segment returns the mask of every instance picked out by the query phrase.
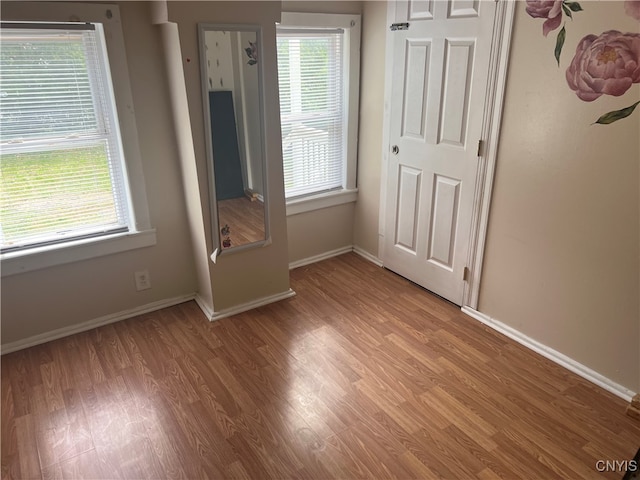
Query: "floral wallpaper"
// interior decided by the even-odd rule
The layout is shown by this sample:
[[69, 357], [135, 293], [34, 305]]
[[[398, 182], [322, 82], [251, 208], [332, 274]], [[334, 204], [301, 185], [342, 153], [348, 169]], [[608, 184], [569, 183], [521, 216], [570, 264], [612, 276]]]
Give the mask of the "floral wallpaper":
[[[593, 102], [604, 94], [623, 98], [633, 84], [640, 83], [640, 33], [625, 33], [612, 29], [599, 34], [589, 34], [579, 41], [574, 55], [565, 73], [568, 86], [584, 102]], [[545, 37], [551, 32], [556, 30], [562, 25], [557, 34], [554, 55], [559, 67], [565, 40], [569, 34], [566, 19], [579, 21], [579, 17], [585, 11], [579, 2], [564, 0], [526, 0], [526, 11], [531, 17], [543, 19], [542, 32]], [[636, 101], [627, 107], [604, 113], [592, 123], [606, 125], [630, 116], [634, 112], [640, 101]], [[623, 7], [627, 15], [640, 21], [640, 0], [624, 0]], [[615, 2], [611, 8], [619, 8], [620, 3]], [[583, 2], [587, 9], [589, 4]]]

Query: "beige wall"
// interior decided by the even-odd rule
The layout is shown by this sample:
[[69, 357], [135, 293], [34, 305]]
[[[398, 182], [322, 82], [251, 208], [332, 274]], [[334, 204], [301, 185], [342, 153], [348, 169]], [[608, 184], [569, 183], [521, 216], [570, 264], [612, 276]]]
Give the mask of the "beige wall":
[[[149, 20], [148, 3], [122, 2], [120, 7], [141, 155], [152, 227], [157, 229], [157, 245], [140, 249], [2, 278], [2, 344], [4, 345], [58, 329], [67, 327], [167, 299], [193, 293], [196, 289], [193, 258], [185, 214], [185, 205], [177, 159], [177, 149], [173, 134], [169, 106], [166, 101], [168, 92], [165, 78], [159, 38]], [[152, 289], [140, 292], [135, 291], [133, 272], [145, 268], [149, 270]], [[3, 20], [10, 19], [13, 5], [9, 2], [2, 2]]]
[[355, 206], [354, 237], [354, 244], [376, 257], [378, 256], [378, 245], [380, 189], [381, 168], [383, 147], [384, 82], [385, 78], [385, 52], [387, 1], [370, 1], [363, 4], [363, 18], [361, 68], [358, 168], [358, 201]]
[[[210, 275], [214, 310], [218, 312], [274, 295], [283, 294], [289, 290], [286, 223], [280, 131], [275, 34], [275, 23], [280, 20], [281, 2], [187, 2], [168, 2], [168, 21], [177, 24], [182, 55], [182, 65], [168, 65], [183, 71], [186, 90], [196, 167], [201, 194], [201, 203], [204, 219], [207, 254], [197, 253], [195, 260], [197, 266], [208, 265]], [[218, 257], [216, 265], [208, 257], [213, 250], [210, 222], [211, 209], [208, 201], [207, 160], [205, 149], [205, 134], [198, 41], [197, 23], [261, 25], [263, 32], [260, 60], [264, 75], [266, 157], [268, 164], [266, 181], [268, 186], [271, 244], [238, 252], [231, 251]]]
[[354, 216], [355, 203], [347, 203], [341, 205], [289, 216], [287, 218], [287, 224], [289, 240], [289, 254], [290, 262], [307, 259], [316, 255], [348, 247], [353, 244], [352, 228]]
[[599, 34], [613, 28], [623, 31], [638, 31], [638, 23], [625, 15], [622, 2], [581, 2], [585, 11], [574, 13], [574, 22], [566, 22], [567, 38], [559, 69], [553, 56], [555, 33], [543, 38], [541, 22], [530, 18], [519, 3], [516, 14], [503, 122], [480, 295], [479, 310], [587, 366], [629, 389], [640, 392], [639, 237], [639, 209], [640, 111], [612, 125], [589, 125], [603, 113], [625, 107], [640, 99], [640, 85], [620, 98], [604, 96], [593, 102], [583, 102], [568, 88], [564, 74], [580, 38], [589, 33]]
[[[305, 259], [328, 252], [353, 245], [354, 241], [354, 213], [356, 204], [350, 203], [294, 215], [287, 217], [289, 252], [288, 258], [290, 263]], [[362, 14], [362, 2], [358, 1], [283, 1], [282, 9], [286, 12], [323, 13], [348, 14]]]
[[188, 223], [197, 282], [197, 300], [202, 309], [208, 312], [213, 312], [213, 296], [208, 262], [203, 260], [207, 258], [207, 236], [205, 232], [210, 228], [210, 223], [203, 213], [203, 204], [208, 200], [206, 175], [198, 172], [191, 130], [191, 125], [182, 65], [182, 53], [180, 48], [178, 28], [175, 24], [166, 23], [166, 13], [162, 14], [162, 4], [155, 2], [152, 9], [152, 18], [160, 23], [157, 28], [161, 36], [165, 62], [165, 69], [169, 94], [167, 98], [171, 107], [174, 133], [178, 147], [178, 161], [180, 165], [186, 210], [186, 218]]
[[361, 14], [363, 1], [343, 0], [332, 1], [320, 0], [316, 1], [310, 0], [282, 0], [282, 12], [289, 12], [312, 13], [354, 14]]

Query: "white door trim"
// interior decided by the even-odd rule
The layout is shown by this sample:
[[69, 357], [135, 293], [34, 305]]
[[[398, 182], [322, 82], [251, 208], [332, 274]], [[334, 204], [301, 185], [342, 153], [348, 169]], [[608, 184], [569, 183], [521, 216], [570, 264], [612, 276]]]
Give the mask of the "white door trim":
[[390, 0], [387, 3], [387, 14], [385, 27], [386, 31], [385, 48], [385, 67], [384, 90], [383, 124], [382, 145], [382, 156], [380, 182], [380, 190], [378, 228], [378, 257], [381, 259], [384, 267], [385, 251], [384, 239], [385, 235], [387, 195], [387, 182], [386, 175], [388, 168], [390, 145], [390, 128], [391, 106], [393, 60], [393, 32], [390, 31], [389, 26], [395, 21], [396, 5], [396, 1]]
[[469, 278], [465, 285], [462, 305], [477, 310], [482, 266], [484, 254], [491, 198], [498, 148], [511, 40], [516, 1], [512, 0], [499, 0], [497, 7], [493, 35], [482, 134], [485, 144], [479, 161], [475, 193], [467, 266], [469, 270]]
[[[487, 231], [493, 181], [499, 141], [499, 137], [513, 24], [516, 0], [496, 0], [498, 4], [494, 24], [490, 63], [482, 131], [482, 137], [484, 142], [483, 151], [478, 163], [467, 265], [470, 274], [464, 288], [462, 306], [476, 309], [479, 295], [482, 264]], [[388, 28], [396, 19], [396, 2], [389, 1], [387, 10], [384, 103], [381, 176], [378, 240], [379, 255], [384, 265], [385, 255], [384, 239], [385, 233], [385, 210], [387, 203], [386, 175], [389, 158], [389, 137], [390, 125], [393, 40], [393, 33]]]

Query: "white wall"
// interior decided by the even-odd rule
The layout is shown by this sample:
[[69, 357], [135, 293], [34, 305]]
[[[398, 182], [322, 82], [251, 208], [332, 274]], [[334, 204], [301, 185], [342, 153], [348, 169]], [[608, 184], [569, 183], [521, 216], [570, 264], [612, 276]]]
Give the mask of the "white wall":
[[235, 86], [234, 71], [232, 51], [232, 37], [238, 35], [234, 32], [224, 31], [206, 31], [204, 35], [205, 39], [206, 49], [208, 88], [211, 91], [226, 90], [234, 90]]
[[243, 32], [238, 35], [239, 63], [239, 75], [242, 86], [242, 116], [244, 127], [244, 141], [247, 158], [248, 185], [252, 191], [261, 195], [263, 194], [263, 171], [262, 164], [263, 160], [261, 132], [260, 126], [259, 87], [257, 71], [259, 65], [249, 65], [244, 49], [249, 47], [249, 41], [256, 43], [254, 35], [248, 32]]

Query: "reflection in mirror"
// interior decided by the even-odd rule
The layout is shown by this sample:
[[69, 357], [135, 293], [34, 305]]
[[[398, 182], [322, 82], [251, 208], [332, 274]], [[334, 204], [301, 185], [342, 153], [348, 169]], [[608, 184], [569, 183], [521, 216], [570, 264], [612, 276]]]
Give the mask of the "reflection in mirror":
[[264, 244], [268, 237], [268, 228], [264, 174], [265, 168], [262, 116], [261, 77], [259, 27], [200, 24], [200, 39], [203, 91], [205, 102], [205, 125], [209, 127], [207, 134], [207, 148], [210, 176], [210, 187], [216, 196], [212, 195], [213, 229], [220, 253], [242, 246]]

